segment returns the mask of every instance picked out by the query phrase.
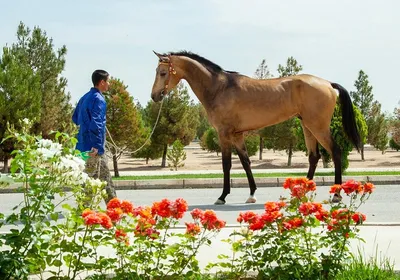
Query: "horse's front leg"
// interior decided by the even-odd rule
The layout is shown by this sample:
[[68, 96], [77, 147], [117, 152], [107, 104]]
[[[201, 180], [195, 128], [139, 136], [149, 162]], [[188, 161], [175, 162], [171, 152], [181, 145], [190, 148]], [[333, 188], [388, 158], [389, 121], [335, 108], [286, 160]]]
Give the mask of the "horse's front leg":
[[248, 199], [247, 198], [246, 203], [255, 203], [256, 201], [255, 192], [257, 188], [256, 185], [251, 169], [251, 164], [245, 144], [244, 139], [244, 135], [242, 134], [237, 136], [235, 139], [235, 147], [236, 149], [242, 165], [245, 171], [247, 176], [250, 189], [250, 195]]
[[232, 148], [230, 143], [225, 143], [220, 140], [221, 151], [222, 155], [222, 162], [224, 177], [223, 187], [223, 191], [221, 195], [214, 204], [219, 205], [224, 204], [226, 203], [225, 199], [226, 197], [230, 192], [230, 172], [232, 164]]

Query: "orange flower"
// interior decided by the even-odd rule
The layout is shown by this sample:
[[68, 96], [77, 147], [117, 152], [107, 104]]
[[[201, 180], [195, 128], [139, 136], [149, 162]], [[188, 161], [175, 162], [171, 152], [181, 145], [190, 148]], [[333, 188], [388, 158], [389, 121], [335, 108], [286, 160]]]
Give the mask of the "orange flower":
[[373, 192], [375, 188], [374, 184], [367, 182], [369, 183], [365, 183], [363, 187], [364, 193], [371, 193]]
[[270, 212], [279, 211], [281, 207], [280, 207], [279, 203], [275, 202], [268, 202], [264, 204], [264, 209], [265, 207], [266, 212]]
[[327, 228], [329, 231], [336, 230], [340, 227], [339, 223], [336, 219], [332, 219], [332, 220], [328, 222], [328, 224]]
[[200, 233], [201, 231], [200, 227], [197, 224], [193, 223], [186, 223], [185, 221], [186, 227], [186, 234], [188, 234], [194, 236]]
[[294, 185], [295, 184], [293, 179], [291, 178], [286, 178], [285, 183], [284, 181], [283, 188], [286, 189], [291, 189]]
[[191, 212], [192, 218], [195, 220], [199, 220], [203, 219], [204, 214], [202, 210], [197, 208], [195, 210], [194, 208]]
[[316, 183], [312, 180], [307, 180], [307, 182], [305, 183], [307, 191], [315, 191], [316, 189]]
[[90, 209], [85, 209], [82, 213], [82, 217], [84, 218], [89, 215], [91, 214], [95, 214], [95, 211], [94, 211]]
[[152, 209], [148, 206], [142, 207], [144, 206], [141, 206], [134, 208], [133, 212], [133, 216], [135, 217], [139, 216], [143, 218], [152, 218]]
[[122, 209], [120, 208], [111, 208], [107, 210], [107, 215], [111, 218], [112, 222], [118, 222], [120, 220], [123, 213]]
[[312, 214], [321, 210], [322, 210], [322, 205], [321, 203], [311, 202], [305, 202], [299, 206], [299, 212], [303, 214], [305, 216]]
[[101, 212], [97, 213], [97, 215], [100, 219], [101, 221], [100, 225], [101, 224], [104, 228], [108, 229], [112, 228], [113, 224], [110, 217], [105, 213]]
[[107, 203], [107, 209], [121, 208], [121, 201], [117, 198], [116, 197], [112, 199]]
[[124, 200], [121, 203], [121, 204], [120, 208], [122, 209], [124, 213], [129, 214], [127, 213], [132, 213], [133, 215], [133, 205], [130, 201]]
[[224, 227], [226, 223], [227, 222], [218, 219], [215, 212], [212, 210], [205, 210], [202, 219], [200, 220], [202, 225], [207, 229], [210, 230], [216, 229], [218, 230]]
[[352, 217], [353, 221], [357, 224], [359, 224], [365, 221], [366, 219], [366, 215], [359, 212], [357, 212], [353, 214]]
[[335, 194], [333, 193], [338, 193], [342, 190], [342, 186], [340, 184], [336, 184], [332, 186], [331, 187], [331, 188], [329, 192], [330, 193]]

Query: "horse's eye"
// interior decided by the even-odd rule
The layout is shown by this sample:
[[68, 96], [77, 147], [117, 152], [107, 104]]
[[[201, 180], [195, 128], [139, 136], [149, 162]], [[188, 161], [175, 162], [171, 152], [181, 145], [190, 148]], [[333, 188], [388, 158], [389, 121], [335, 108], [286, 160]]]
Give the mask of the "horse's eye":
[[166, 74], [166, 72], [162, 72], [161, 71], [160, 76], [165, 76]]

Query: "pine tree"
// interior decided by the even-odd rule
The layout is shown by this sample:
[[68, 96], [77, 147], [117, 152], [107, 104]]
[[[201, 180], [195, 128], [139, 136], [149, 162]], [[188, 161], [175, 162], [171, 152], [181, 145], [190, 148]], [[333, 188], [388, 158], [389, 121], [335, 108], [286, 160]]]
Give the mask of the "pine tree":
[[172, 146], [172, 149], [168, 151], [167, 156], [169, 162], [168, 166], [174, 168], [176, 172], [178, 169], [178, 167], [182, 167], [184, 166], [184, 162], [186, 159], [186, 152], [184, 151], [184, 147], [182, 143], [178, 140], [175, 140]]

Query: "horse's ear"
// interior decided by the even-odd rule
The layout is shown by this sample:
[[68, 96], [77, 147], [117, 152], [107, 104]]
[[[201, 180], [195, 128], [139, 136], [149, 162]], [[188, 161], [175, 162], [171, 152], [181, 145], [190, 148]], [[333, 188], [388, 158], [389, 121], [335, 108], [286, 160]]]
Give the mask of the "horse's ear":
[[153, 50], [154, 54], [158, 57], [160, 62], [163, 62], [164, 60], [164, 62], [168, 61], [168, 57], [162, 55], [158, 53]]

